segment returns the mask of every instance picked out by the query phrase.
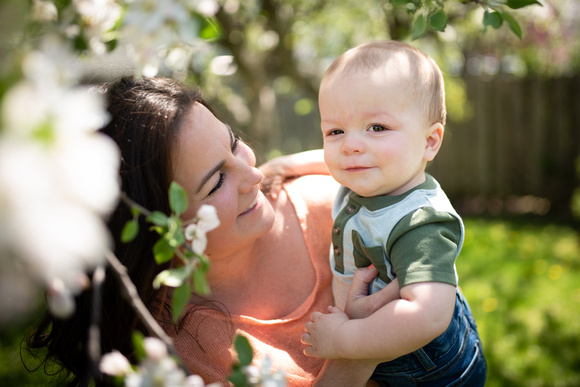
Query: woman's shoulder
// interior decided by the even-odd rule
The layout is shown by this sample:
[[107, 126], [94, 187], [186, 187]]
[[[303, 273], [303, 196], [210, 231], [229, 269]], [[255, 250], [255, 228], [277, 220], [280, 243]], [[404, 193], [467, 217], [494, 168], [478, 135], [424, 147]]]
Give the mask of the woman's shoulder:
[[308, 224], [315, 228], [330, 228], [332, 223], [331, 211], [338, 191], [339, 185], [333, 178], [327, 175], [307, 175], [292, 180], [284, 184], [284, 189], [298, 218], [305, 227]]
[[290, 180], [284, 184], [284, 188], [292, 199], [294, 201], [295, 198], [300, 198], [308, 204], [332, 205], [339, 189], [339, 185], [330, 175], [306, 175]]

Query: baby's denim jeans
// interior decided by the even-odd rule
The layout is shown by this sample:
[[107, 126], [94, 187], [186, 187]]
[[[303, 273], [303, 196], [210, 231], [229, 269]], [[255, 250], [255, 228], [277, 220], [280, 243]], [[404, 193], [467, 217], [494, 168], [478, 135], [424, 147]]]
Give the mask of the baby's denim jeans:
[[422, 348], [412, 353], [403, 356], [391, 361], [379, 364], [370, 378], [385, 386], [483, 386], [486, 378], [487, 366], [475, 321], [469, 305], [458, 289], [454, 313], [450, 325], [444, 333]]

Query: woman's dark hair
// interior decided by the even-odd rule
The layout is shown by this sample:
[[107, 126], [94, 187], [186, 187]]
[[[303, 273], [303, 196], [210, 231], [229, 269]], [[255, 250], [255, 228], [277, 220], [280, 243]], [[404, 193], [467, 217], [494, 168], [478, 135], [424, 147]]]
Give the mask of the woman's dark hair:
[[[200, 91], [174, 80], [162, 78], [141, 78], [127, 77], [92, 88], [95, 92], [104, 93], [111, 121], [100, 131], [113, 139], [117, 143], [121, 153], [120, 175], [122, 191], [131, 199], [148, 210], [169, 213], [168, 188], [172, 179], [171, 150], [184, 118], [196, 102], [204, 103]], [[71, 385], [82, 384], [91, 371], [87, 351], [87, 341], [91, 315], [91, 290], [86, 290], [76, 298], [76, 310], [73, 316], [64, 320], [53, 317], [47, 312], [35, 330], [27, 339], [25, 344], [32, 353], [44, 348], [48, 349], [40, 366], [55, 362], [71, 374]], [[160, 298], [159, 290], [152, 288], [153, 277], [166, 267], [156, 265], [152, 253], [153, 245], [158, 240], [140, 216], [140, 233], [131, 243], [122, 243], [120, 239], [121, 231], [127, 221], [132, 218], [131, 209], [121, 201], [107, 222], [114, 241], [114, 251], [119, 260], [124, 264], [142, 299], [154, 315], [159, 315], [164, 305], [155, 302]], [[102, 289], [102, 296], [100, 332], [102, 354], [115, 349], [133, 360], [132, 332], [139, 331], [149, 334], [121, 293], [121, 289], [112, 272], [107, 269], [106, 279]], [[97, 384], [107, 384], [108, 380], [97, 380]]]

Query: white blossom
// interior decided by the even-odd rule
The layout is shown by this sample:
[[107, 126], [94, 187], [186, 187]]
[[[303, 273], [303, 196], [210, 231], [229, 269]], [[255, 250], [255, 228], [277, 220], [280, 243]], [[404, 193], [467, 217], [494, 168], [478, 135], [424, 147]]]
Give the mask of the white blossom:
[[197, 213], [197, 217], [198, 219], [197, 224], [198, 228], [205, 232], [208, 232], [218, 227], [220, 223], [217, 215], [217, 211], [214, 206], [203, 204], [199, 209]]
[[41, 0], [34, 0], [32, 5], [31, 12], [31, 20], [39, 22], [49, 22], [56, 21], [58, 16], [58, 12], [56, 7], [54, 3], [49, 1]]
[[123, 21], [123, 31], [122, 40], [127, 47], [128, 52], [135, 62], [137, 67], [137, 75], [150, 76], [155, 76], [162, 67], [166, 66], [175, 71], [183, 71], [186, 64], [190, 62], [194, 50], [204, 43], [198, 36], [200, 26], [198, 20], [190, 17], [191, 12], [207, 15], [215, 14], [219, 7], [215, 1], [209, 0], [196, 1], [186, 0], [131, 0], [128, 5], [127, 13]]
[[116, 350], [113, 351], [102, 356], [99, 366], [100, 371], [103, 373], [114, 376], [123, 376], [129, 374], [132, 370], [131, 365], [126, 357]]
[[207, 247], [207, 237], [205, 232], [199, 231], [198, 231], [193, 239], [191, 243], [191, 245], [193, 252], [200, 255], [204, 252]]
[[139, 362], [134, 370], [128, 363], [122, 354], [114, 352], [104, 355], [101, 361], [100, 368], [101, 372], [111, 375], [120, 376], [125, 376], [124, 381], [127, 387], [171, 386], [180, 387], [204, 387], [203, 380], [199, 377], [188, 377], [183, 370], [178, 365], [175, 359], [170, 356], [164, 343], [160, 339], [148, 337], [144, 339], [143, 343], [146, 357]]
[[185, 239], [191, 242], [191, 247], [194, 253], [201, 255], [203, 254], [207, 246], [207, 238], [206, 233], [218, 227], [220, 223], [217, 214], [215, 207], [208, 205], [202, 205], [198, 211], [195, 220], [184, 229]]
[[204, 387], [205, 385], [203, 379], [198, 375], [191, 375], [187, 377], [186, 377], [184, 386], [187, 387]]
[[122, 9], [117, 0], [73, 0], [73, 4], [79, 14], [82, 17], [85, 24], [90, 27], [101, 32], [104, 32], [113, 28], [118, 21], [122, 13]]
[[251, 365], [244, 368], [244, 372], [247, 376], [247, 380], [250, 386], [261, 387], [287, 387], [286, 375], [283, 370], [276, 370], [272, 368], [272, 363], [270, 357], [266, 356], [259, 366]]
[[217, 1], [215, 0], [201, 0], [197, 2], [196, 9], [199, 13], [207, 17], [209, 17], [213, 16], [217, 13], [219, 9], [219, 5]]
[[47, 297], [48, 307], [54, 315], [61, 318], [65, 318], [71, 315], [75, 309], [75, 305], [73, 295], [60, 278], [55, 278], [52, 283], [48, 287], [47, 291], [48, 299]]
[[47, 91], [57, 88], [72, 86], [78, 82], [81, 76], [81, 63], [78, 56], [73, 53], [68, 43], [55, 34], [47, 34], [42, 39], [37, 50], [32, 51], [26, 54], [22, 64], [22, 69], [26, 78]]
[[71, 53], [61, 40], [53, 36], [43, 38], [40, 49], [25, 56], [23, 64], [25, 78], [5, 93], [2, 103], [2, 117], [0, 137], [0, 231], [3, 235], [0, 244], [2, 250], [9, 251], [24, 262], [31, 276], [48, 289], [50, 310], [61, 318], [74, 311], [73, 296], [85, 288], [87, 281], [85, 273], [103, 262], [105, 252], [110, 246], [110, 237], [102, 217], [110, 212], [116, 204], [119, 194], [118, 168], [119, 151], [111, 139], [94, 131], [106, 123], [107, 118], [102, 97], [88, 94], [86, 90], [74, 85], [77, 79], [75, 62], [68, 63]]
[[156, 361], [160, 361], [162, 358], [167, 357], [168, 354], [166, 345], [160, 340], [156, 338], [152, 337], [144, 338], [143, 345], [146, 353], [149, 359]]

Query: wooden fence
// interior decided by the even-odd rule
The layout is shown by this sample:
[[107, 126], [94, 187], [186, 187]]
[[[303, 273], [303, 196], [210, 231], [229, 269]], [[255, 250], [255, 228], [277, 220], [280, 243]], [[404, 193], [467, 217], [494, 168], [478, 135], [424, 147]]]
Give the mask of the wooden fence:
[[449, 195], [457, 201], [464, 203], [464, 212], [526, 212], [545, 213], [549, 210], [554, 213], [562, 214], [569, 213], [569, 203], [573, 190], [578, 184], [575, 168], [580, 149], [580, 75], [569, 78], [550, 79], [530, 78], [521, 80], [496, 78], [486, 81], [476, 78], [465, 79], [467, 92], [473, 108], [473, 118], [465, 123], [448, 122], [444, 145], [429, 170], [441, 183]]

